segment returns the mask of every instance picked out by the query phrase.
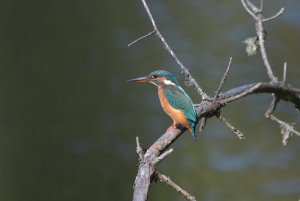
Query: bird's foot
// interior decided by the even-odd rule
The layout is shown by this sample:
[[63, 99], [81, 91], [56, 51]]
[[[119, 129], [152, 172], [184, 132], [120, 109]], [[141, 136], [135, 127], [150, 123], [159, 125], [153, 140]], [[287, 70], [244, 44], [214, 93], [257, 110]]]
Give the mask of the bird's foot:
[[169, 127], [168, 127], [167, 131], [171, 129], [177, 129], [181, 130], [185, 128], [182, 124], [173, 124]]
[[181, 130], [185, 128], [182, 124], [176, 124], [174, 125], [176, 129], [180, 129]]

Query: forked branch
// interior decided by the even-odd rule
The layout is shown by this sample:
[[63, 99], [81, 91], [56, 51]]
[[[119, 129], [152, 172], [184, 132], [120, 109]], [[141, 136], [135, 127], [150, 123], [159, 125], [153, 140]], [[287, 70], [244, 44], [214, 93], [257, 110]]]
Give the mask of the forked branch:
[[182, 63], [174, 52], [169, 45], [159, 30], [154, 19], [148, 6], [146, 2], [146, 0], [141, 0], [143, 4], [147, 14], [151, 22], [153, 29], [154, 30], [144, 36], [141, 37], [137, 39], [128, 45], [131, 45], [149, 36], [154, 34], [159, 38], [162, 43], [164, 47], [173, 58], [180, 67], [185, 78], [190, 83], [195, 86], [195, 87], [197, 91], [201, 96], [203, 100], [209, 100], [210, 98], [203, 90], [198, 83], [193, 77], [190, 73], [187, 67]]
[[291, 136], [292, 138], [293, 134], [300, 136], [300, 133], [294, 129], [293, 123], [290, 123], [290, 124], [280, 120], [276, 117], [273, 114], [272, 116], [271, 114], [270, 119], [276, 122], [280, 125], [282, 137], [282, 142], [284, 146], [287, 145], [288, 142]]
[[253, 17], [256, 22], [256, 34], [257, 32], [259, 46], [262, 58], [267, 71], [267, 73], [269, 77], [272, 82], [278, 82], [278, 78], [274, 76], [274, 74], [268, 58], [265, 46], [265, 38], [266, 34], [265, 30], [263, 26], [263, 22], [268, 21], [274, 19], [283, 13], [284, 9], [285, 8], [281, 8], [280, 11], [273, 16], [268, 18], [264, 18], [262, 14], [262, 3], [261, 4], [261, 8], [257, 8], [251, 1], [247, 0], [241, 0], [243, 6], [248, 13]]
[[166, 184], [168, 186], [174, 189], [186, 199], [186, 200], [191, 201], [196, 201], [196, 198], [188, 193], [188, 192], [183, 189], [168, 177], [167, 176], [162, 174], [158, 172], [156, 172], [156, 176], [159, 181]]
[[[229, 62], [225, 73], [216, 92], [212, 98], [205, 93], [198, 83], [192, 76], [187, 68], [182, 63], [168, 44], [159, 30], [147, 4], [145, 0], [141, 0], [153, 27], [153, 31], [133, 41], [129, 46], [134, 44], [154, 34], [160, 39], [164, 47], [180, 67], [183, 74], [188, 82], [195, 86], [196, 89], [202, 98], [202, 103], [194, 105], [200, 122], [200, 130], [203, 129], [207, 119], [211, 117], [216, 116], [236, 134], [240, 139], [244, 139], [242, 132], [227, 121], [224, 117], [220, 115], [220, 110], [226, 105], [241, 98], [254, 94], [263, 93], [273, 94], [274, 98], [266, 115], [270, 119], [279, 123], [283, 137], [283, 143], [286, 143], [290, 136], [293, 134], [300, 136], [300, 133], [295, 130], [292, 124], [288, 124], [278, 119], [272, 114], [276, 108], [277, 103], [281, 100], [289, 101], [294, 104], [297, 109], [300, 110], [300, 89], [294, 88], [286, 83], [286, 62], [284, 65], [284, 70], [282, 83], [278, 81], [277, 77], [275, 77], [267, 55], [264, 43], [266, 34], [262, 23], [276, 18], [283, 12], [283, 8], [275, 15], [265, 19], [262, 14], [262, 10], [263, 4], [258, 8], [248, 0], [240, 0], [247, 12], [253, 17], [256, 22], [257, 39], [262, 58], [271, 82], [261, 82], [249, 84], [237, 87], [227, 91], [221, 92], [231, 66], [232, 58]], [[139, 156], [139, 166], [137, 175], [135, 180], [133, 198], [134, 201], [143, 201], [147, 200], [148, 191], [151, 183], [156, 178], [177, 190], [182, 195], [189, 200], [195, 200], [195, 198], [182, 189], [169, 178], [157, 172], [156, 165], [160, 162], [167, 156], [172, 153], [173, 149], [166, 150], [173, 142], [177, 140], [186, 129], [182, 128], [178, 129], [171, 126], [165, 133], [150, 146], [147, 150], [143, 150], [140, 145], [138, 138], [136, 139], [137, 145], [137, 152]]]

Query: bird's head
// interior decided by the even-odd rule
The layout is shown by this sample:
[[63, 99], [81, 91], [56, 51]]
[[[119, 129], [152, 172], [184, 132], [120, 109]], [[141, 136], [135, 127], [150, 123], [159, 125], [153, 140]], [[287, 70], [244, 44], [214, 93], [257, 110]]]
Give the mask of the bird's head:
[[157, 70], [150, 73], [150, 74], [146, 76], [133, 79], [127, 81], [129, 82], [133, 82], [144, 83], [148, 82], [153, 84], [157, 86], [166, 85], [172, 85], [177, 86], [179, 85], [174, 75], [171, 73], [167, 71], [163, 70]]

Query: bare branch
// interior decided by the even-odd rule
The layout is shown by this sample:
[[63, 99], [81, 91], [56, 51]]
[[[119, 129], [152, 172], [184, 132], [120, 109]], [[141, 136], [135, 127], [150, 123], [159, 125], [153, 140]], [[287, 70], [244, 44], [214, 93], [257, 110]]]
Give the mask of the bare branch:
[[288, 85], [283, 85], [280, 83], [252, 83], [254, 84], [249, 84], [237, 87], [220, 94], [223, 99], [220, 100], [220, 104], [223, 105], [248, 95], [262, 93], [269, 93], [274, 94], [280, 97], [281, 101], [282, 100], [288, 101], [294, 104], [298, 111], [299, 109], [300, 111], [300, 89], [294, 88]]
[[277, 76], [276, 78], [273, 73], [272, 68], [269, 61], [264, 43], [265, 41], [265, 33], [264, 29], [263, 24], [264, 21], [268, 21], [278, 16], [282, 13], [284, 9], [282, 8], [278, 13], [273, 16], [269, 18], [264, 18], [261, 12], [263, 11], [259, 9], [250, 1], [248, 0], [241, 0], [242, 4], [247, 12], [256, 20], [256, 31], [257, 33], [259, 46], [262, 58], [263, 61], [267, 71], [267, 73], [272, 82], [278, 82]]
[[271, 94], [273, 95], [273, 99], [268, 109], [265, 113], [265, 117], [267, 118], [271, 118], [270, 117], [273, 113], [275, 110], [277, 105], [280, 100], [275, 94]]
[[149, 192], [149, 187], [152, 181], [153, 174], [154, 174], [156, 169], [155, 164], [156, 158], [174, 142], [186, 129], [179, 129], [171, 127], [157, 140], [157, 141], [152, 144], [150, 148], [148, 148], [145, 154], [144, 153], [143, 159], [139, 164], [138, 172], [134, 183], [134, 186], [133, 201], [143, 201], [147, 200], [148, 190]]
[[172, 49], [171, 48], [163, 36], [160, 32], [153, 17], [149, 8], [146, 2], [146, 0], [141, 0], [143, 4], [149, 18], [152, 24], [154, 31], [153, 31], [158, 37], [161, 41], [164, 47], [169, 53], [180, 67], [183, 72], [183, 73], [187, 78], [195, 87], [197, 91], [201, 96], [203, 100], [210, 100], [210, 98], [202, 89], [196, 80], [193, 78], [188, 69], [179, 59]]
[[[219, 86], [213, 99], [204, 92], [197, 82], [178, 58], [166, 41], [160, 32], [145, 0], [141, 0], [153, 27], [153, 31], [133, 41], [129, 46], [134, 44], [154, 34], [158, 37], [167, 51], [180, 67], [183, 75], [190, 84], [195, 86], [196, 90], [202, 96], [202, 102], [196, 106], [195, 104], [197, 115], [201, 121], [200, 130], [204, 128], [206, 120], [212, 116], [216, 116], [240, 139], [245, 139], [244, 134], [225, 119], [219, 112], [226, 104], [252, 94], [263, 93], [267, 93], [274, 94], [274, 98], [270, 106], [268, 116], [273, 120], [279, 123], [281, 128], [281, 132], [283, 136], [283, 143], [287, 143], [288, 138], [293, 134], [300, 135], [294, 128], [292, 124], [288, 124], [278, 119], [272, 115], [279, 100], [283, 100], [291, 102], [295, 105], [298, 110], [300, 109], [300, 89], [294, 88], [287, 84], [285, 84], [286, 80], [286, 62], [284, 65], [283, 82], [278, 82], [278, 80], [274, 75], [266, 53], [264, 43], [266, 31], [264, 31], [263, 22], [273, 19], [280, 15], [283, 11], [283, 8], [276, 14], [269, 18], [264, 18], [262, 14], [263, 2], [261, 0], [261, 8], [258, 8], [248, 0], [240, 0], [246, 10], [256, 21], [257, 42], [259, 46], [262, 58], [271, 82], [265, 83], [261, 82], [240, 86], [224, 92], [221, 92], [226, 80], [232, 61], [231, 57], [226, 71], [223, 76]], [[140, 145], [138, 137], [136, 139], [137, 146], [136, 150], [139, 156], [140, 161], [137, 175], [135, 180], [133, 198], [134, 201], [143, 201], [147, 199], [149, 187], [156, 174], [159, 179], [175, 189], [183, 195], [187, 200], [195, 200], [195, 198], [182, 189], [169, 178], [157, 172], [156, 165], [167, 156], [172, 153], [173, 149], [166, 151], [165, 150], [186, 131], [186, 128], [181, 128], [171, 127], [144, 152]]]
[[262, 12], [262, 10], [256, 7], [250, 0], [246, 0], [246, 3], [249, 8], [250, 6], [250, 8], [254, 13], [255, 14]]
[[263, 20], [264, 22], [272, 20], [279, 16], [283, 13], [285, 9], [283, 8], [281, 8], [275, 15], [268, 18], [264, 18]]
[[140, 145], [139, 138], [140, 137], [136, 137], [136, 153], [139, 155], [139, 159], [142, 160], [143, 158], [143, 151]]
[[285, 84], [286, 83], [286, 79], [287, 67], [287, 62], [284, 62], [283, 75], [282, 83]]
[[260, 87], [262, 83], [258, 83], [256, 84], [252, 87], [244, 91], [243, 92], [236, 95], [228, 98], [221, 101], [222, 104], [226, 104], [230, 102], [234, 101], [248, 95], [253, 93], [254, 91]]
[[169, 149], [169, 150], [165, 152], [158, 157], [156, 159], [154, 162], [155, 166], [157, 164], [169, 155], [173, 152], [173, 149]]
[[217, 90], [215, 93], [214, 97], [212, 98], [216, 98], [219, 94], [221, 92], [222, 88], [226, 82], [226, 81], [228, 74], [229, 71], [231, 67], [232, 61], [232, 57], [230, 57], [229, 62], [227, 66], [227, 68], [224, 74]]
[[289, 124], [285, 122], [280, 120], [276, 117], [273, 115], [271, 115], [270, 118], [271, 120], [275, 121], [280, 125], [282, 137], [283, 137], [282, 142], [284, 146], [287, 145], [288, 142], [290, 138], [293, 134], [300, 136], [300, 133], [298, 131], [294, 130], [294, 128], [293, 124]]
[[[238, 87], [224, 92], [220, 94], [219, 99], [215, 100], [224, 104], [218, 104], [214, 101], [203, 101], [199, 104], [195, 105], [197, 113], [197, 115], [200, 119], [204, 117], [207, 118], [215, 116], [216, 112], [220, 110], [226, 103], [236, 100], [245, 96], [257, 93], [277, 93], [281, 95], [281, 99], [294, 103], [297, 108], [300, 108], [300, 98], [299, 96], [300, 90], [289, 86], [278, 83], [255, 83]], [[146, 151], [143, 157], [143, 160], [139, 163], [139, 167], [134, 186], [134, 193], [133, 200], [136, 201], [146, 200], [148, 192], [149, 187], [152, 180], [151, 179], [156, 169], [155, 164], [156, 158], [174, 142], [186, 129], [182, 128], [182, 130], [171, 127]], [[231, 130], [232, 129], [239, 138], [242, 138], [242, 133], [232, 126]]]
[[149, 33], [144, 35], [140, 37], [128, 44], [128, 48], [129, 47], [132, 45], [133, 45], [141, 40], [142, 40], [154, 34], [155, 34], [156, 31], [154, 30], [150, 32]]
[[258, 20], [257, 16], [256, 15], [248, 6], [245, 1], [246, 0], [241, 0], [241, 2], [246, 11], [256, 20]]
[[217, 115], [217, 116], [230, 130], [241, 140], [245, 139], [245, 137], [243, 133], [238, 129], [236, 128], [230, 123], [221, 115]]
[[149, 18], [151, 22], [154, 29], [154, 30], [158, 30], [156, 23], [148, 6], [145, 0], [142, 0], [142, 2]]
[[202, 117], [200, 120], [199, 130], [200, 134], [204, 129], [206, 125], [207, 118], [206, 117]]
[[274, 75], [272, 69], [272, 68], [269, 62], [267, 54], [264, 43], [264, 29], [261, 21], [258, 21], [257, 24], [257, 31], [258, 39], [260, 50], [264, 64], [267, 70], [267, 73], [272, 82], [277, 82], [278, 80]]
[[199, 104], [194, 104], [199, 118], [200, 119], [203, 117], [209, 118], [215, 116], [215, 112], [227, 104], [231, 102], [252, 94], [267, 93], [279, 95], [282, 101], [283, 100], [293, 103], [298, 110], [300, 110], [300, 89], [292, 87], [288, 85], [283, 85], [280, 83], [272, 83], [268, 82], [264, 83], [258, 82], [260, 83], [255, 83], [243, 85], [226, 91], [221, 93], [217, 100], [218, 104], [213, 101], [204, 101]]
[[174, 189], [183, 196], [186, 200], [191, 201], [196, 201], [195, 197], [191, 195], [186, 191], [184, 190], [174, 182], [169, 178], [171, 177], [168, 177], [158, 172], [156, 172], [156, 175], [160, 182], [162, 182]]
[[260, 6], [259, 10], [262, 11], [263, 9], [263, 0], [260, 1]]

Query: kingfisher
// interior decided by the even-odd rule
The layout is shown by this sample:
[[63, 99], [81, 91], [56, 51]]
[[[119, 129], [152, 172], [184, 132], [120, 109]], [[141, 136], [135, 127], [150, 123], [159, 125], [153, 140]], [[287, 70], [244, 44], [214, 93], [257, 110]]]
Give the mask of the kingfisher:
[[146, 83], [150, 83], [155, 85], [158, 89], [158, 94], [161, 105], [165, 113], [170, 116], [173, 121], [172, 127], [173, 126], [177, 127], [175, 128], [180, 128], [184, 127], [190, 131], [194, 140], [196, 140], [196, 136], [195, 132], [198, 119], [195, 108], [194, 108], [192, 100], [184, 90], [179, 84], [175, 76], [171, 73], [167, 71], [163, 70], [157, 70], [152, 72], [146, 76], [128, 80], [128, 82]]

